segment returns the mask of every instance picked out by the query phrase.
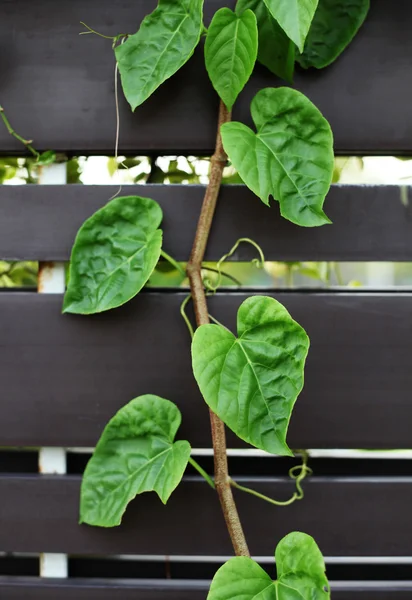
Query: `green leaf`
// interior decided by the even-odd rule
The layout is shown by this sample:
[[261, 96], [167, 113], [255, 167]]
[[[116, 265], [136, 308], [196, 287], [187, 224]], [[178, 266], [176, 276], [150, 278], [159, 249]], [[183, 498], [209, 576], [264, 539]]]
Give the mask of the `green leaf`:
[[128, 504], [136, 495], [148, 491], [155, 491], [164, 504], [181, 480], [190, 456], [191, 447], [188, 441], [173, 441], [181, 422], [181, 414], [176, 405], [169, 401], [153, 395], [144, 395], [135, 399], [119, 410], [106, 426], [84, 473], [81, 489], [80, 516], [80, 523], [104, 527], [111, 527], [119, 525]]
[[263, 0], [272, 16], [279, 24], [288, 37], [293, 41], [302, 53], [304, 44], [318, 4], [318, 0]]
[[303, 53], [297, 59], [301, 66], [305, 68], [314, 67], [320, 69], [332, 64], [351, 42], [366, 18], [370, 7], [370, 0], [319, 0], [319, 4], [307, 37]]
[[270, 12], [288, 36], [298, 47], [301, 53], [303, 51], [305, 40], [307, 36], [318, 4], [318, 0], [264, 0]]
[[173, 75], [188, 61], [199, 41], [203, 26], [203, 0], [159, 0], [158, 7], [142, 21], [139, 31], [128, 38], [126, 42], [115, 49], [124, 93], [127, 100], [133, 110], [144, 102], [162, 83]]
[[56, 161], [56, 154], [53, 150], [49, 150], [44, 152], [37, 158], [36, 164], [39, 166], [44, 166], [52, 164]]
[[323, 557], [313, 538], [306, 534], [298, 532], [293, 532], [281, 540], [278, 545], [275, 553], [277, 572], [277, 580], [273, 581], [269, 575], [253, 560], [247, 557], [235, 557], [224, 564], [217, 572], [212, 582], [207, 600], [258, 600], [312, 600], [330, 600], [329, 584], [325, 572], [325, 566]]
[[309, 339], [303, 328], [293, 320], [285, 308], [273, 298], [262, 296], [252, 296], [243, 302], [239, 309], [237, 319], [238, 339], [227, 328], [217, 325], [203, 325], [196, 330], [192, 345], [192, 364], [195, 377], [206, 403], [240, 438], [258, 448], [274, 454], [293, 455], [286, 443], [287, 430], [293, 406], [303, 386], [304, 365], [309, 346]]
[[135, 196], [115, 198], [89, 218], [81, 227], [76, 237], [71, 256], [69, 284], [64, 299], [63, 312], [90, 314], [101, 312], [120, 306], [135, 296], [146, 283], [159, 260], [162, 242], [162, 231], [158, 229], [162, 218], [162, 211], [158, 204], [152, 199]]
[[256, 60], [258, 47], [258, 35], [256, 17], [250, 9], [239, 15], [228, 8], [222, 8], [216, 12], [208, 29], [205, 45], [205, 58], [206, 68], [214, 88], [229, 110], [231, 109], [237, 97], [251, 76]]
[[316, 107], [301, 92], [288, 88], [266, 88], [257, 93], [251, 104], [252, 117], [257, 129], [256, 134], [249, 128], [241, 123], [235, 122], [224, 124], [221, 129], [223, 144], [230, 160], [248, 187], [268, 206], [270, 194], [279, 202], [281, 215], [296, 224], [309, 227], [322, 225], [330, 222], [322, 209], [325, 197], [330, 187], [334, 168], [333, 137], [329, 124]]
[[256, 16], [258, 29], [258, 51], [257, 60], [277, 76], [282, 78], [291, 83], [293, 79], [295, 56], [295, 45], [284, 32], [277, 22], [271, 15], [265, 4], [262, 0], [238, 0], [236, 7], [236, 12], [240, 14], [247, 9], [252, 10]]

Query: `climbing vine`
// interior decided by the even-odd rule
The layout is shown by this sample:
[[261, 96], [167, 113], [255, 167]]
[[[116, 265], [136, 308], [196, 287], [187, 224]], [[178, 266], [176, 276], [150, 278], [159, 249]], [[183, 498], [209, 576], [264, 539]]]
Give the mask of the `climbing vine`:
[[[331, 597], [323, 557], [314, 540], [304, 533], [291, 533], [278, 543], [276, 550], [277, 578], [274, 582], [251, 558], [232, 492], [234, 487], [277, 505], [303, 499], [302, 479], [310, 473], [305, 452], [302, 467], [292, 469], [290, 475], [296, 482], [296, 491], [288, 501], [278, 502], [240, 485], [229, 476], [225, 434], [225, 425], [247, 443], [272, 454], [293, 456], [286, 439], [293, 407], [303, 386], [304, 367], [310, 341], [305, 331], [276, 299], [260, 295], [247, 298], [238, 310], [236, 335], [209, 315], [207, 300], [221, 284], [223, 263], [236, 246], [218, 262], [216, 283], [204, 276], [203, 262], [225, 166], [229, 159], [243, 181], [266, 206], [277, 202], [281, 216], [298, 226], [311, 227], [331, 224], [323, 205], [333, 177], [333, 140], [330, 125], [309, 99], [290, 86], [261, 89], [250, 104], [254, 129], [231, 119], [232, 108], [259, 61], [273, 73], [291, 84], [296, 63], [302, 68], [323, 68], [331, 64], [347, 47], [366, 18], [370, 0], [239, 0], [234, 11], [226, 6], [217, 11], [207, 29], [203, 21], [203, 0], [160, 0], [156, 9], [144, 18], [136, 34], [103, 35], [112, 41], [123, 92], [133, 111], [188, 61], [204, 36], [205, 66], [212, 84], [220, 99], [215, 151], [210, 162], [210, 175], [186, 272], [190, 282], [190, 295], [181, 308], [192, 335], [192, 371], [210, 411], [215, 465], [214, 479], [193, 460], [189, 440], [175, 440], [182, 419], [178, 407], [170, 401], [149, 394], [133, 399], [108, 422], [84, 473], [81, 492], [80, 522], [108, 528], [119, 524], [129, 502], [139, 493], [154, 490], [165, 504], [179, 483], [189, 462], [217, 492], [236, 556], [219, 569], [210, 587], [209, 600], [229, 600], [235, 597], [295, 598], [318, 599]], [[72, 251], [69, 282], [62, 311], [80, 314], [95, 314], [121, 306], [135, 296], [147, 282], [161, 257], [183, 269], [163, 248], [162, 211], [153, 199], [135, 196], [116, 197], [88, 219], [79, 230]], [[52, 154], [39, 156], [29, 141], [16, 134], [0, 106], [0, 115], [10, 134], [20, 140], [38, 161], [53, 159]], [[191, 298], [198, 328], [193, 327], [184, 309]], [[264, 256], [256, 241], [239, 239], [255, 245], [261, 265]], [[87, 33], [97, 33], [87, 25]]]

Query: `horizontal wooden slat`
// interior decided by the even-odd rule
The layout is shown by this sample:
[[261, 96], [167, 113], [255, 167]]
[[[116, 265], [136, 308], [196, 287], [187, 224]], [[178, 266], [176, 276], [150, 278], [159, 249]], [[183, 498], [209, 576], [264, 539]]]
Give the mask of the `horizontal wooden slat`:
[[[208, 582], [186, 581], [142, 581], [128, 583], [124, 581], [99, 580], [45, 580], [25, 578], [13, 579], [0, 577], [0, 595], [4, 594], [5, 600], [206, 600], [208, 588]], [[411, 597], [412, 589], [412, 582], [378, 582], [368, 583], [358, 582], [353, 584], [331, 582], [331, 587], [334, 600], [405, 600]]]
[[[344, 261], [359, 260], [368, 261], [377, 260], [412, 261], [412, 207], [402, 205], [399, 186], [333, 186], [326, 201], [326, 210], [334, 225], [315, 228], [300, 228], [280, 217], [277, 202], [269, 209], [251, 192], [244, 186], [225, 186], [222, 191], [207, 253], [208, 260], [218, 260], [239, 237], [254, 238], [262, 247], [268, 260], [340, 260]], [[75, 235], [82, 222], [104, 204], [119, 190], [116, 186], [0, 186], [0, 259], [19, 260], [68, 260]], [[203, 186], [170, 186], [149, 185], [145, 186], [123, 186], [122, 195], [134, 194], [151, 197], [159, 202], [164, 212], [165, 249], [178, 260], [185, 261], [189, 256], [204, 191]], [[257, 253], [246, 244], [240, 247], [235, 259], [248, 260]]]
[[[183, 413], [181, 436], [187, 437], [195, 448], [211, 446], [207, 411], [191, 373], [189, 335], [178, 311], [184, 294], [143, 293], [125, 306], [105, 314], [87, 317], [60, 314], [62, 300], [61, 295], [0, 294], [0, 379], [2, 383], [0, 409], [0, 446], [34, 446], [38, 445], [93, 446], [106, 422], [122, 405], [140, 394], [153, 393], [176, 401]], [[275, 295], [308, 331], [312, 341], [307, 364], [305, 388], [299, 399], [291, 422], [289, 442], [295, 448], [410, 448], [412, 415], [410, 358], [412, 354], [411, 294], [366, 294], [353, 292], [344, 294], [322, 293], [285, 293]], [[250, 293], [221, 293], [210, 301], [211, 314], [234, 330], [237, 308]], [[228, 445], [235, 447], [241, 443], [231, 434]]]
[[[85, 554], [231, 555], [232, 551], [216, 494], [206, 483], [195, 478], [185, 480], [172, 495], [166, 507], [152, 493], [143, 494], [129, 506], [121, 526], [110, 530], [77, 525], [80, 479], [76, 476], [2, 476], [0, 478], [1, 515], [0, 546], [4, 551], [35, 552], [61, 552]], [[305, 496], [303, 500], [287, 507], [275, 507], [241, 491], [235, 495], [251, 554], [258, 556], [270, 556], [280, 538], [294, 530], [303, 531], [314, 536], [325, 556], [409, 556], [412, 527], [409, 517], [412, 498], [412, 478], [320, 478], [314, 477], [304, 482]], [[245, 479], [239, 480], [244, 484], [272, 497], [280, 499], [290, 497], [293, 490], [293, 481], [281, 479]]]
[[[115, 132], [114, 82], [114, 60], [110, 41], [91, 36], [79, 37], [80, 20], [106, 34], [135, 31], [143, 16], [155, 8], [155, 0], [59, 0], [42, 0], [42, 11], [30, 0], [2, 0], [0, 36], [8, 57], [2, 61], [2, 102], [15, 128], [26, 137], [34, 138], [38, 148], [77, 152], [113, 152]], [[412, 42], [409, 25], [412, 15], [410, 0], [374, 0], [366, 23], [351, 46], [335, 65], [322, 72], [296, 73], [296, 86], [310, 97], [331, 121], [337, 152], [412, 152], [412, 105], [409, 100], [412, 77], [406, 58], [412, 54]], [[133, 115], [122, 96], [120, 152], [211, 152], [214, 144], [217, 110], [217, 97], [208, 81], [204, 65], [203, 52], [200, 47], [186, 66]], [[254, 93], [262, 87], [279, 85], [280, 81], [260, 65], [235, 108], [234, 117], [250, 123], [249, 105]], [[4, 152], [21, 151], [21, 146], [0, 127], [0, 149]], [[215, 10], [223, 5], [234, 5], [235, 1], [205, 0], [206, 23]]]

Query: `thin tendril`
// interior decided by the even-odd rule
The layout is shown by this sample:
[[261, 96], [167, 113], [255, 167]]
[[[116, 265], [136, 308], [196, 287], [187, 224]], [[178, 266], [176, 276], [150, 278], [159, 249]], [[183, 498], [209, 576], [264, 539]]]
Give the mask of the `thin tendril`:
[[189, 333], [192, 339], [193, 339], [194, 335], [194, 329], [186, 313], [186, 307], [189, 301], [191, 300], [192, 296], [188, 295], [183, 301], [181, 304], [180, 309], [180, 313], [187, 326]]
[[[120, 116], [119, 105], [118, 82], [118, 63], [116, 60], [115, 71], [115, 100], [116, 122], [115, 152], [116, 172], [117, 175], [119, 172], [118, 153], [119, 146], [120, 130]], [[110, 201], [119, 196], [122, 190], [122, 183], [120, 183], [118, 191], [108, 200]], [[127, 171], [128, 169], [126, 164], [123, 161], [121, 164]], [[123, 37], [120, 44], [123, 44], [127, 37]]]
[[289, 471], [289, 477], [295, 480], [296, 490], [290, 499], [285, 501], [278, 501], [256, 491], [240, 485], [232, 479], [230, 479], [230, 484], [235, 488], [259, 498], [277, 506], [289, 506], [298, 500], [302, 500], [304, 496], [304, 492], [301, 483], [306, 477], [312, 475], [313, 471], [307, 465], [309, 456], [306, 451], [300, 451], [302, 458], [302, 464], [292, 467]]
[[[222, 271], [221, 272], [222, 277], [228, 278], [229, 279], [239, 287], [241, 287], [242, 286], [242, 282], [232, 275], [226, 272]], [[211, 272], [215, 273], [219, 273], [218, 269], [211, 267], [203, 265], [202, 266], [202, 270], [210, 271]], [[209, 279], [205, 279], [204, 281], [209, 281]]]
[[218, 273], [217, 281], [214, 285], [208, 278], [203, 279], [205, 287], [209, 293], [214, 294], [221, 285], [222, 277], [222, 272], [221, 268], [225, 261], [233, 255], [236, 251], [241, 243], [247, 243], [252, 245], [258, 251], [259, 257], [258, 259], [254, 258], [251, 262], [258, 268], [264, 268], [265, 258], [263, 252], [259, 245], [254, 241], [248, 238], [240, 238], [231, 249], [228, 253], [223, 256], [218, 262], [216, 266], [217, 273]]
[[114, 44], [119, 40], [119, 39], [128, 37], [129, 34], [119, 34], [115, 36], [108, 36], [101, 33], [93, 29], [84, 22], [80, 21], [81, 25], [82, 25], [89, 31], [84, 31], [79, 33], [79, 35], [83, 35], [94, 34], [102, 38], [112, 40]]

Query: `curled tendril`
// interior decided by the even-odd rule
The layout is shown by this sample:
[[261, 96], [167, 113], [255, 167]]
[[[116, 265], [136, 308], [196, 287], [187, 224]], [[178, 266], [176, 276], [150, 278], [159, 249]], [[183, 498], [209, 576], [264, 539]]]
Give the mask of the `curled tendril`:
[[194, 329], [187, 315], [186, 311], [186, 307], [192, 297], [190, 293], [188, 296], [186, 296], [181, 304], [180, 309], [180, 313], [188, 329], [190, 335], [193, 340], [194, 333]]
[[223, 264], [235, 253], [241, 243], [247, 243], [253, 246], [258, 251], [259, 257], [252, 259], [251, 263], [257, 268], [261, 269], [264, 267], [265, 259], [262, 249], [254, 240], [247, 238], [239, 238], [229, 252], [220, 259], [216, 265], [217, 279], [214, 284], [209, 277], [203, 277], [203, 283], [206, 289], [206, 294], [209, 296], [215, 294], [218, 289], [221, 285], [223, 273], [222, 268]]
[[291, 498], [285, 501], [278, 501], [268, 497], [254, 490], [240, 485], [232, 479], [230, 479], [230, 484], [237, 489], [255, 496], [277, 506], [288, 506], [298, 500], [302, 500], [304, 496], [304, 492], [301, 485], [302, 481], [308, 476], [312, 475], [313, 471], [307, 465], [309, 456], [306, 451], [299, 451], [302, 457], [302, 464], [292, 467], [289, 471], [289, 476], [295, 481], [296, 489]]

